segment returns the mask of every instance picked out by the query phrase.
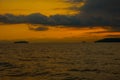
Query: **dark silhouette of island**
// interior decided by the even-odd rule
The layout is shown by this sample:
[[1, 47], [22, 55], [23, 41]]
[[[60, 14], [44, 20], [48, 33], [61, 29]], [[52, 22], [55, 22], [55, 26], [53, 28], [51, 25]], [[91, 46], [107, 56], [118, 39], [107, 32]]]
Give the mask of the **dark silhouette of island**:
[[94, 42], [120, 42], [120, 38], [106, 38], [102, 39]]
[[28, 44], [30, 42], [26, 41], [17, 41], [13, 43], [17, 44]]

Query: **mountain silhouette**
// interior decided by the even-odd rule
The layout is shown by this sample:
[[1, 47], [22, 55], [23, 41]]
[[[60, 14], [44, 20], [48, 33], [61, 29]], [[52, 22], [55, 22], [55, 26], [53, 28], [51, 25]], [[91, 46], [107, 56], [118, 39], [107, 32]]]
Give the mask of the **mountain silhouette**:
[[120, 38], [106, 38], [102, 39], [94, 42], [120, 42]]
[[24, 43], [25, 44], [30, 43], [27, 41], [17, 41], [13, 43], [18, 44]]

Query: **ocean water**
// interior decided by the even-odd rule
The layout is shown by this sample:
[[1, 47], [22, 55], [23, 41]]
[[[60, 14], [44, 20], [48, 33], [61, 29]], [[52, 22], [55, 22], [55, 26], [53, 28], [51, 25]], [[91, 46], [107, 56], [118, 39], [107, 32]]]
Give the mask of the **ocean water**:
[[120, 43], [74, 43], [45, 43], [41, 44], [0, 44], [0, 80], [120, 80]]

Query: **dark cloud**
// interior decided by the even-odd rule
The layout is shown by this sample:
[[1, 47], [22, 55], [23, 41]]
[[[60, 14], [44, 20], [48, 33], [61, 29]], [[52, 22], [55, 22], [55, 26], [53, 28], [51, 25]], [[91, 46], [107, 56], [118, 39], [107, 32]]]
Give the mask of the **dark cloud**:
[[65, 2], [69, 2], [74, 3], [84, 2], [86, 0], [64, 0]]
[[34, 14], [27, 15], [25, 16], [23, 15], [17, 16], [10, 14], [0, 15], [0, 21], [1, 23], [14, 24], [25, 23], [32, 24], [36, 24], [49, 25], [56, 26], [56, 25], [71, 26], [83, 26], [87, 24], [81, 23], [85, 21], [80, 20], [83, 18], [80, 19], [77, 15], [73, 16], [67, 15], [68, 16], [64, 15], [53, 15], [48, 17], [44, 15], [38, 13], [34, 13]]
[[[119, 16], [120, 10], [120, 5], [119, 7], [120, 1], [118, 0], [93, 0], [95, 1], [91, 0], [86, 0], [85, 2], [85, 6], [84, 6], [81, 8], [79, 9], [85, 13], [92, 15], [97, 15], [97, 16], [101, 15], [105, 17], [104, 15], [107, 15], [112, 17]], [[115, 14], [117, 15], [114, 15]], [[114, 16], [111, 16], [112, 15]]]
[[[54, 26], [59, 25], [66, 26], [70, 27], [69, 26], [81, 27], [92, 26], [90, 27], [99, 26], [111, 26], [111, 29], [115, 31], [120, 31], [120, 8], [119, 3], [120, 5], [120, 0], [64, 0], [66, 1], [74, 4], [75, 3], [84, 2], [85, 4], [84, 6], [80, 7], [74, 7], [74, 6], [69, 9], [73, 9], [81, 12], [75, 15], [52, 15], [48, 17], [39, 13], [36, 13], [28, 15], [24, 16], [26, 15], [22, 15], [16, 16], [11, 14], [1, 15], [0, 16], [0, 22], [3, 23], [14, 24], [23, 23], [36, 24], [49, 25]], [[36, 30], [40, 30], [38, 29], [40, 28], [36, 29]]]
[[25, 23], [36, 24], [48, 24], [48, 17], [38, 13], [33, 13], [35, 14], [25, 15], [27, 16], [23, 15], [18, 15], [18, 16], [11, 14], [0, 15], [0, 22], [4, 23], [13, 24]]
[[28, 27], [30, 30], [37, 31], [45, 31], [49, 30], [49, 28], [45, 26], [40, 26], [34, 27], [34, 25], [29, 26], [31, 25], [28, 26]]
[[[78, 14], [85, 18], [84, 21], [85, 19], [84, 23], [85, 21], [87, 25], [88, 23], [90, 27], [90, 25], [106, 26], [111, 26], [112, 30], [119, 31], [120, 31], [120, 8], [119, 3], [120, 5], [120, 0], [84, 0], [81, 1], [83, 1], [84, 1], [85, 5], [81, 7], [76, 7], [74, 6], [69, 9], [80, 11], [80, 14]], [[82, 2], [80, 1], [82, 0], [77, 0], [73, 0], [71, 1], [75, 3], [78, 2]]]
[[24, 21], [23, 17], [25, 16], [16, 16], [12, 14], [6, 14], [4, 15], [0, 15], [0, 22], [3, 23], [13, 24], [18, 23], [23, 23]]
[[17, 16], [10, 14], [8, 14], [0, 16], [0, 20], [2, 23], [15, 24], [23, 23], [34, 24], [50, 25], [54, 26], [58, 25], [69, 26], [74, 26], [78, 27], [87, 26], [119, 26], [119, 20], [113, 21], [108, 19], [104, 19], [100, 17], [91, 16], [83, 15], [78, 14], [78, 15], [71, 16], [67, 15], [69, 16], [63, 15], [54, 15], [49, 17], [39, 14], [35, 13], [37, 14], [33, 14], [25, 16], [23, 15]]
[[35, 14], [31, 14], [29, 15], [24, 17], [25, 21], [25, 22], [33, 24], [42, 24], [46, 25], [49, 24], [49, 18], [46, 16], [39, 13], [33, 13]]

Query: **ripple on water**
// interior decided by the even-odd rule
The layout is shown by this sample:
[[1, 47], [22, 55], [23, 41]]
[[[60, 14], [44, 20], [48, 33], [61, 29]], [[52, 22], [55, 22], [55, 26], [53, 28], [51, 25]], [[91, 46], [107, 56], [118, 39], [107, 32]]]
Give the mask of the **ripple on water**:
[[32, 77], [41, 76], [45, 76], [51, 73], [47, 71], [43, 71], [45, 72], [14, 72], [4, 76], [15, 77]]
[[16, 68], [17, 66], [11, 63], [7, 62], [0, 62], [0, 71], [3, 71], [7, 69]]
[[70, 69], [67, 71], [76, 72], [94, 72], [98, 73], [103, 72], [101, 70], [97, 69], [81, 69], [83, 70], [77, 69]]
[[69, 76], [71, 77], [67, 77], [62, 80], [80, 80], [79, 77]]

